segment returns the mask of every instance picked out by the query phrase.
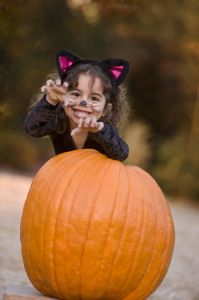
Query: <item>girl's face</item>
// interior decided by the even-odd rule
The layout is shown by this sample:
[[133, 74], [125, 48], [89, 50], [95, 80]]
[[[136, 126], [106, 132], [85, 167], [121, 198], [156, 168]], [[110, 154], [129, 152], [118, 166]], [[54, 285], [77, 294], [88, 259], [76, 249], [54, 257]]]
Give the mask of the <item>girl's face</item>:
[[105, 107], [106, 101], [105, 96], [103, 92], [103, 85], [101, 79], [95, 76], [94, 81], [90, 75], [86, 74], [80, 74], [78, 78], [78, 86], [73, 89], [68, 91], [68, 97], [74, 101], [74, 106], [67, 106], [64, 108], [65, 112], [69, 119], [71, 129], [77, 127], [80, 118], [94, 117], [98, 120], [102, 115]]

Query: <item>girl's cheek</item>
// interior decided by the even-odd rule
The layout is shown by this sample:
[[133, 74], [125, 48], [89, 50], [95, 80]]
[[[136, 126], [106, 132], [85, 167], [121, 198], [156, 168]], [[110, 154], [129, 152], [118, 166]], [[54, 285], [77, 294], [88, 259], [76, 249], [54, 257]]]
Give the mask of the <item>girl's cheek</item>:
[[74, 115], [73, 111], [71, 107], [65, 107], [65, 110], [64, 108], [66, 116], [69, 118], [73, 118], [74, 116]]
[[97, 112], [101, 112], [101, 108], [99, 106], [96, 106], [92, 108]]
[[66, 115], [68, 116], [69, 114], [69, 109], [70, 108], [66, 107], [64, 109]]
[[105, 105], [101, 103], [97, 104], [94, 104], [92, 105], [93, 109], [97, 112], [103, 112], [104, 108]]

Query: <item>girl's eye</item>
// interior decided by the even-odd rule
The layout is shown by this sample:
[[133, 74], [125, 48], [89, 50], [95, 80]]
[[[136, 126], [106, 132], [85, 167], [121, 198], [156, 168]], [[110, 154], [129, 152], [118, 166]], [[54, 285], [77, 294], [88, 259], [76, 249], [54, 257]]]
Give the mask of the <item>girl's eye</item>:
[[90, 98], [94, 101], [100, 101], [100, 99], [94, 96], [93, 96]]
[[77, 92], [73, 92], [72, 91], [71, 96], [78, 98], [80, 95], [81, 94]]

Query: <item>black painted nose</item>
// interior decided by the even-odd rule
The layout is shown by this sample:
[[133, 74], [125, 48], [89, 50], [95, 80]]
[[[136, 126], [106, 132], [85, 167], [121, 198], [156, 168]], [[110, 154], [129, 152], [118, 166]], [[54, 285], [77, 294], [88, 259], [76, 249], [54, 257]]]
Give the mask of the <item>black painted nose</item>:
[[86, 101], [85, 100], [81, 100], [80, 103], [81, 106], [87, 106], [88, 105]]

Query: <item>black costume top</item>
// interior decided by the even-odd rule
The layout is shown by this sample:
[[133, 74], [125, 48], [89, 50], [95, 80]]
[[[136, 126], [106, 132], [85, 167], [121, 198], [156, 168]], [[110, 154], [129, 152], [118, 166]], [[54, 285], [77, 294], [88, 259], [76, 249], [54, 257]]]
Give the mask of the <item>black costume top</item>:
[[[57, 106], [52, 105], [46, 101], [44, 96], [33, 108], [26, 117], [25, 122], [25, 128], [28, 133], [33, 136], [38, 137], [49, 135], [53, 144], [54, 148], [56, 154], [77, 149], [77, 147], [70, 133], [69, 128], [62, 133], [58, 133], [55, 131], [56, 123], [56, 114]], [[128, 146], [123, 140], [119, 137], [117, 129], [113, 126], [108, 124], [104, 124], [104, 127], [101, 131], [94, 133], [89, 132], [83, 148], [89, 148], [97, 150], [102, 153], [113, 159], [122, 161], [126, 159], [129, 151]]]

